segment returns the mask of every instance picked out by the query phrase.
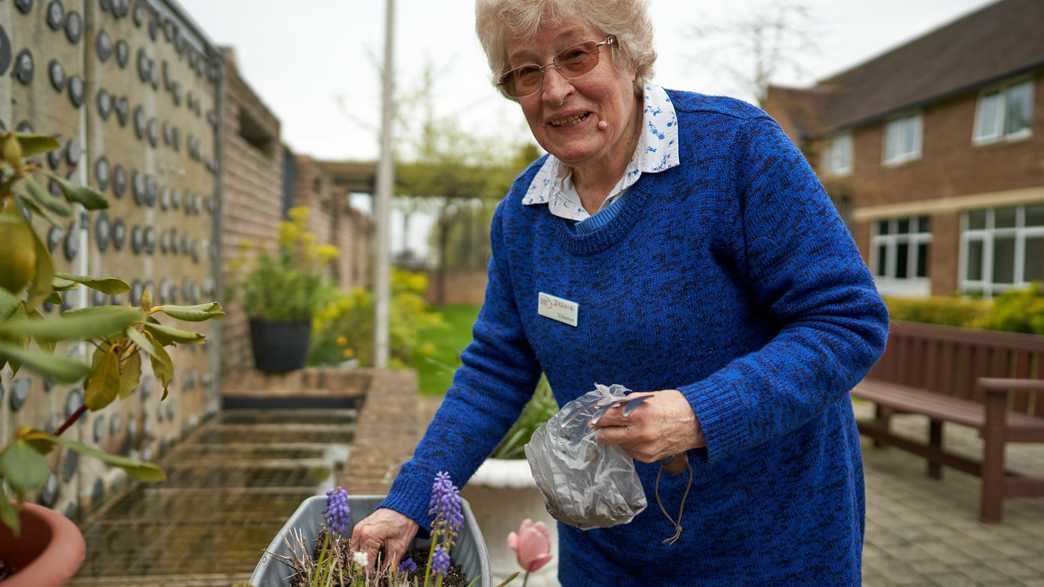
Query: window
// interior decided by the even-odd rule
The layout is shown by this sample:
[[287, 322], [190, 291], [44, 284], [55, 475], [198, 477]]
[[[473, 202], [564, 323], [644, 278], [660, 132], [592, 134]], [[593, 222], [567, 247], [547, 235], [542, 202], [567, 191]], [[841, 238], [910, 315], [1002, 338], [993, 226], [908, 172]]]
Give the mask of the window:
[[988, 297], [1012, 288], [1022, 287], [1033, 281], [1044, 280], [1044, 203], [967, 211], [962, 217], [961, 254], [960, 267], [961, 289], [970, 292], [978, 292]]
[[979, 99], [977, 109], [973, 140], [974, 144], [985, 144], [1005, 140], [1015, 140], [1031, 136], [1033, 96], [1033, 86], [1031, 81], [1023, 81], [986, 92]]
[[879, 289], [884, 293], [899, 295], [926, 295], [930, 294], [929, 272], [932, 236], [931, 231], [931, 220], [929, 216], [919, 216], [878, 220], [874, 223], [870, 250], [871, 265]]
[[885, 150], [883, 162], [886, 165], [896, 165], [920, 158], [922, 145], [922, 128], [923, 124], [921, 113], [892, 120], [886, 125], [885, 140]]
[[851, 133], [845, 133], [827, 142], [822, 156], [821, 167], [826, 175], [831, 175], [835, 176], [846, 175], [852, 173], [853, 149], [853, 141]]

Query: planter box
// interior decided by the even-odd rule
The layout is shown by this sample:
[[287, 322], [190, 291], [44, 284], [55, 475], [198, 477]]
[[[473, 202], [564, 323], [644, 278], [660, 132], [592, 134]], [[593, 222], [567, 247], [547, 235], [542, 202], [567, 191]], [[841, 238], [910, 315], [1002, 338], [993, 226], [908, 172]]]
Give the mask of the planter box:
[[[282, 587], [286, 585], [286, 580], [293, 572], [274, 555], [289, 555], [290, 550], [287, 540], [291, 529], [298, 528], [308, 544], [314, 544], [321, 528], [327, 500], [325, 494], [306, 499], [284, 525], [263, 554], [250, 579], [251, 587]], [[485, 542], [467, 501], [462, 503], [465, 523], [451, 554], [453, 561], [460, 565], [468, 578], [481, 577], [476, 586], [481, 587], [492, 587], [492, 582]], [[351, 527], [373, 512], [384, 496], [349, 496], [349, 505], [351, 509]], [[430, 546], [430, 540], [415, 540], [415, 546]], [[425, 561], [417, 561], [420, 566]]]

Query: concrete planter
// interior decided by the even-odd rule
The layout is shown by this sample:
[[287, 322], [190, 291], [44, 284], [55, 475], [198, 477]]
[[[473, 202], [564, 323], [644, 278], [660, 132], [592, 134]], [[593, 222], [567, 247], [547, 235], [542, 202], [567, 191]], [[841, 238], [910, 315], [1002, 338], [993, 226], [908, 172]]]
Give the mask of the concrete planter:
[[[249, 580], [252, 587], [282, 587], [287, 584], [286, 579], [291, 573], [290, 569], [273, 555], [288, 555], [290, 551], [288, 540], [290, 530], [296, 528], [301, 531], [306, 542], [313, 545], [319, 534], [327, 500], [325, 494], [307, 498], [284, 525], [266, 549]], [[461, 566], [469, 578], [480, 577], [476, 587], [493, 587], [487, 553], [482, 534], [466, 499], [463, 505], [465, 525], [451, 553], [452, 559]], [[348, 496], [351, 513], [351, 527], [374, 511], [384, 496]], [[419, 540], [414, 543], [420, 546], [430, 545], [430, 541]]]
[[553, 559], [548, 565], [530, 576], [527, 587], [550, 587], [557, 586], [558, 545], [556, 521], [547, 513], [542, 495], [537, 487], [526, 459], [487, 459], [463, 489], [462, 494], [470, 504], [483, 536], [487, 537], [490, 566], [495, 585], [513, 573], [520, 570], [514, 552], [507, 545], [507, 535], [518, 528], [524, 518], [545, 522], [551, 532]]

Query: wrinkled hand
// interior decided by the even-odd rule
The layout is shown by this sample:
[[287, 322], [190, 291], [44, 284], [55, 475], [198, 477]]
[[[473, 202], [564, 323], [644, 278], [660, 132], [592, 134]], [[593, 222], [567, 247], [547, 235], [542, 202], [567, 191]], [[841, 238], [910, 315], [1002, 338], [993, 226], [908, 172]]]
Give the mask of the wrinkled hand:
[[629, 416], [624, 416], [622, 406], [615, 406], [604, 414], [593, 426], [598, 432], [598, 440], [606, 444], [619, 445], [636, 460], [649, 464], [705, 445], [700, 426], [687, 399], [677, 390], [666, 390], [653, 393], [631, 393], [626, 396], [631, 398], [647, 395], [653, 396], [637, 407]]
[[383, 559], [389, 568], [396, 569], [418, 531], [417, 523], [396, 511], [385, 508], [380, 508], [354, 526], [350, 542], [351, 552], [361, 551], [366, 553], [371, 564], [375, 563], [377, 555], [383, 545], [384, 553]]

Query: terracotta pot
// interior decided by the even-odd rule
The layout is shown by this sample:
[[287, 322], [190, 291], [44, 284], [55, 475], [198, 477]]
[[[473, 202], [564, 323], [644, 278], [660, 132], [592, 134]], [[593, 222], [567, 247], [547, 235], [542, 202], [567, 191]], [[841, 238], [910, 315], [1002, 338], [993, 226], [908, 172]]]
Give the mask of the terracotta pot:
[[74, 576], [85, 559], [86, 545], [82, 534], [77, 526], [62, 514], [35, 504], [25, 503], [21, 512], [21, 535], [16, 537], [6, 525], [0, 524], [0, 559], [16, 570], [14, 575], [0, 583], [1, 587], [50, 587], [62, 585]]

